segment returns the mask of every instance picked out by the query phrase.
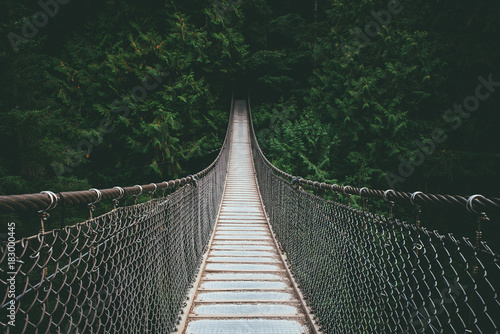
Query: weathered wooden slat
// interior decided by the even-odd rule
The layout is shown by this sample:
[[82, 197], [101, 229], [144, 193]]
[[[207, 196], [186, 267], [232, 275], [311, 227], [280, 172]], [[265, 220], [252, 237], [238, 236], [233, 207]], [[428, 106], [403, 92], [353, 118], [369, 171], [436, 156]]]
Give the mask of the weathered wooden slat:
[[310, 319], [304, 309], [304, 305], [282, 258], [268, 224], [260, 198], [254, 172], [250, 146], [248, 121], [245, 106], [237, 103], [235, 108], [229, 167], [225, 190], [217, 224], [202, 267], [202, 272], [190, 297], [191, 302], [186, 310], [181, 329], [181, 333], [217, 333], [221, 332], [242, 333], [271, 333], [280, 328], [280, 333], [316, 333], [314, 326], [311, 326]]

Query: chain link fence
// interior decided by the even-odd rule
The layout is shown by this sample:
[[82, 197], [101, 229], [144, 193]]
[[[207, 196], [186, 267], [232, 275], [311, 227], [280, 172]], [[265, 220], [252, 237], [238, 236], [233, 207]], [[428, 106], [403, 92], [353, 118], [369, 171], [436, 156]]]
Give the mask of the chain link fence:
[[[173, 332], [179, 320], [179, 312], [185, 304], [187, 292], [194, 280], [215, 224], [224, 188], [229, 157], [231, 129], [231, 117], [223, 148], [213, 164], [189, 180], [170, 182], [177, 190], [141, 204], [117, 208], [103, 215], [73, 226], [42, 233], [15, 241], [15, 264], [13, 268], [8, 267], [8, 243], [2, 243], [0, 252], [0, 282], [5, 288], [0, 291], [0, 326], [5, 333], [166, 333]], [[11, 319], [15, 319], [14, 326], [7, 324]]]
[[[474, 239], [446, 234], [393, 218], [391, 213], [384, 216], [325, 199], [302, 190], [298, 182], [290, 183], [285, 175], [266, 160], [259, 148], [252, 128], [252, 147], [257, 178], [264, 203], [275, 233], [291, 264], [294, 276], [325, 333], [498, 333], [500, 309], [498, 294], [500, 278], [500, 259], [481, 238], [481, 228]], [[168, 333], [174, 330], [188, 290], [193, 281], [215, 223], [226, 177], [231, 127], [231, 119], [224, 146], [215, 162], [187, 182], [172, 182], [178, 189], [171, 193], [138, 205], [117, 208], [103, 215], [76, 225], [43, 233], [16, 241], [14, 269], [8, 269], [8, 243], [1, 244], [0, 252], [0, 281], [5, 288], [0, 294], [0, 327], [7, 333], [102, 333], [115, 332], [134, 333], [157, 332]], [[9, 200], [24, 204], [31, 204], [30, 195]], [[12, 314], [15, 320], [15, 328], [7, 323]], [[485, 216], [478, 216], [479, 227]], [[102, 191], [103, 196], [108, 196], [111, 191]], [[16, 296], [11, 299], [12, 286]]]
[[498, 333], [500, 325], [500, 302], [498, 294], [500, 287], [500, 259], [481, 238], [480, 226], [485, 216], [479, 215], [477, 236], [472, 240], [466, 237], [456, 237], [452, 234], [443, 235], [436, 231], [393, 218], [391, 212], [386, 216], [375, 214], [366, 209], [362, 210], [317, 196], [303, 190], [297, 180], [293, 182], [267, 160], [260, 149], [252, 129], [252, 149], [257, 178], [264, 205], [275, 234], [291, 265], [293, 274], [324, 333]]

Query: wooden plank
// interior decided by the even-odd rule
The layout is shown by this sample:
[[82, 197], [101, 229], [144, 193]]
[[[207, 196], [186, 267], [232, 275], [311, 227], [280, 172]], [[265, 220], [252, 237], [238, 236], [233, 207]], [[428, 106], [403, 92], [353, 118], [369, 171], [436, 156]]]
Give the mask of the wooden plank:
[[[191, 302], [183, 317], [184, 321], [180, 331], [184, 334], [191, 324], [190, 332], [206, 323], [207, 319], [250, 319], [277, 319], [290, 328], [300, 328], [292, 326], [292, 322], [297, 323], [297, 318], [307, 329], [306, 333], [315, 333], [316, 330], [304, 308], [305, 303], [301, 299], [275, 241], [262, 204], [255, 175], [250, 147], [248, 121], [245, 107], [237, 105], [234, 115], [228, 173], [222, 202], [216, 226], [201, 268], [202, 272], [190, 295]], [[274, 307], [276, 314], [272, 314], [273, 307], [266, 306], [266, 310], [253, 313], [253, 307], [247, 308], [241, 314], [227, 309], [235, 310], [234, 303], [247, 305], [270, 304], [293, 305], [294, 309], [283, 307]], [[203, 314], [196, 314], [196, 305], [215, 305], [212, 312], [211, 307], [203, 306]], [[260, 253], [252, 248], [264, 247], [265, 251]], [[217, 327], [219, 322], [215, 321], [210, 323]], [[217, 332], [217, 328], [210, 328], [212, 332]], [[195, 324], [197, 320], [205, 322]], [[255, 226], [259, 230], [252, 230]], [[248, 254], [244, 254], [247, 248]]]

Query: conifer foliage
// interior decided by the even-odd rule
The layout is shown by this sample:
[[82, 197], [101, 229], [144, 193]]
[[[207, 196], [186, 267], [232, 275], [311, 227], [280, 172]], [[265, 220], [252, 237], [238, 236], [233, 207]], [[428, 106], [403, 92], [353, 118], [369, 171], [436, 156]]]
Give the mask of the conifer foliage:
[[[8, 38], [3, 39], [0, 56], [2, 76], [0, 96], [1, 128], [0, 194], [10, 194], [41, 191], [47, 189], [55, 191], [155, 181], [178, 177], [187, 172], [183, 162], [212, 151], [220, 146], [224, 137], [231, 89], [227, 83], [235, 70], [239, 68], [246, 51], [242, 36], [235, 27], [241, 16], [234, 5], [196, 1], [182, 3], [171, 1], [114, 1], [60, 2], [47, 0], [40, 3], [8, 1], [0, 29], [2, 37], [12, 32], [24, 39], [15, 43], [16, 49]], [[49, 21], [31, 38], [25, 38], [26, 24], [44, 12]], [[194, 169], [203, 169], [206, 162], [202, 159]]]
[[[277, 166], [302, 177], [354, 185], [424, 191], [495, 194], [494, 184], [500, 184], [498, 143], [500, 139], [498, 105], [500, 98], [498, 52], [500, 4], [487, 0], [462, 4], [449, 0], [435, 2], [383, 0], [325, 1], [246, 0], [186, 1], [93, 0], [84, 2], [53, 0], [36, 2], [6, 0], [1, 16], [0, 87], [1, 128], [0, 193], [5, 194], [147, 182], [176, 177], [203, 167], [223, 140], [230, 91], [250, 93], [257, 131], [263, 148]], [[488, 96], [470, 116], [458, 113], [455, 105], [463, 105], [474, 92], [481, 78], [492, 81]], [[466, 184], [455, 181], [469, 179]]]
[[[500, 180], [497, 172], [500, 168], [498, 144], [500, 139], [498, 130], [500, 90], [490, 93], [470, 115], [458, 112], [455, 106], [473, 102], [476, 87], [490, 74], [493, 81], [500, 82], [500, 69], [494, 55], [498, 55], [500, 5], [489, 1], [481, 1], [463, 6], [455, 1], [444, 0], [431, 3], [423, 1], [318, 1], [300, 4], [291, 1], [287, 6], [279, 1], [268, 2], [266, 16], [261, 15], [260, 36], [265, 36], [266, 43], [250, 43], [250, 62], [257, 77], [253, 89], [256, 102], [253, 109], [262, 144], [271, 161], [291, 173], [307, 178], [375, 188], [467, 194], [475, 192], [497, 196]], [[243, 31], [247, 40], [257, 40], [254, 31]], [[288, 110], [293, 110], [293, 118], [286, 117]], [[273, 92], [270, 98], [265, 92]]]

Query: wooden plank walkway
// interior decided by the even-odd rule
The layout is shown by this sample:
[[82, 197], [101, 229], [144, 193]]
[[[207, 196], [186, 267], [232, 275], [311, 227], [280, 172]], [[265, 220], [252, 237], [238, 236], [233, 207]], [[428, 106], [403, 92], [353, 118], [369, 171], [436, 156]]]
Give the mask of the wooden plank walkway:
[[315, 333], [314, 329], [304, 311], [304, 305], [278, 250], [263, 209], [256, 181], [251, 153], [248, 120], [245, 101], [236, 101], [235, 106], [229, 168], [223, 200], [214, 234], [210, 243], [208, 253], [202, 266], [202, 272], [191, 294], [190, 303], [187, 307], [187, 313], [182, 322], [182, 333], [206, 334], [211, 333], [263, 333]]

